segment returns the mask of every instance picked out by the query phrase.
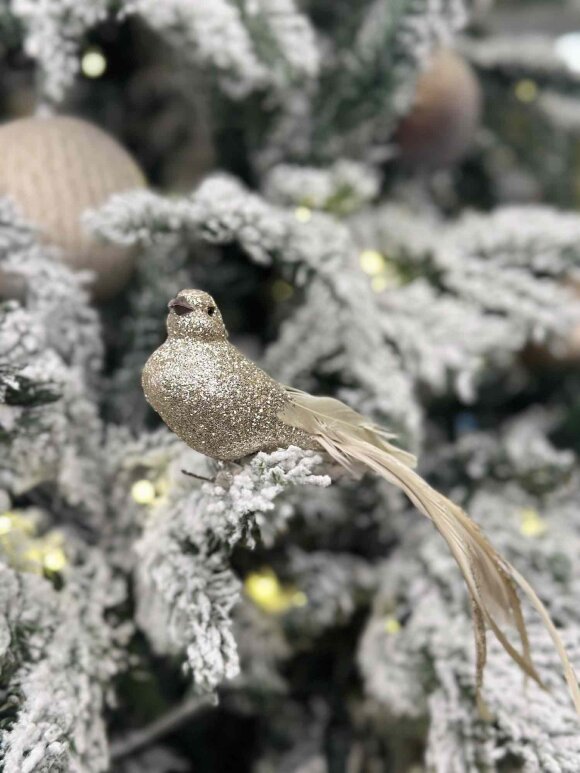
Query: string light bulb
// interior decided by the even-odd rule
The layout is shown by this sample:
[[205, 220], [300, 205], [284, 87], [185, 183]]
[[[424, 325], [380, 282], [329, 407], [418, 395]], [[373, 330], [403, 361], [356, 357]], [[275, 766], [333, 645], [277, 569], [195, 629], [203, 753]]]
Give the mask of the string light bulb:
[[33, 535], [36, 530], [36, 525], [33, 519], [17, 512], [9, 511], [0, 514], [0, 538], [14, 532], [19, 532], [28, 535]]
[[12, 530], [13, 520], [12, 521], [13, 513], [4, 513], [0, 515], [0, 536], [7, 534]]
[[535, 509], [531, 508], [524, 508], [519, 512], [520, 520], [520, 533], [525, 536], [531, 538], [540, 536], [546, 532], [548, 527], [546, 523]]
[[397, 618], [391, 615], [390, 615], [385, 618], [384, 628], [385, 632], [390, 635], [394, 635], [400, 632], [401, 628], [401, 624]]
[[402, 282], [402, 278], [395, 264], [390, 261], [380, 252], [374, 249], [364, 249], [359, 255], [359, 263], [362, 271], [369, 275], [372, 289], [375, 293], [380, 293], [390, 287], [400, 286]]
[[92, 79], [100, 78], [105, 72], [107, 68], [107, 61], [101, 49], [95, 47], [91, 47], [85, 51], [81, 59], [81, 69], [85, 77]]
[[131, 488], [131, 496], [137, 504], [144, 505], [150, 505], [155, 501], [157, 494], [154, 484], [149, 479], [141, 479], [134, 482]]
[[310, 221], [312, 217], [312, 213], [311, 209], [305, 206], [297, 206], [294, 212], [295, 217], [297, 221], [302, 223], [306, 223]]
[[29, 546], [23, 551], [22, 556], [24, 563], [22, 569], [40, 574], [45, 572], [52, 573], [57, 573], [62, 571], [67, 564], [67, 558], [63, 548], [63, 535], [59, 532], [53, 531], [48, 533], [44, 536], [31, 541]]
[[385, 258], [379, 251], [372, 249], [365, 249], [360, 253], [359, 258], [360, 265], [363, 271], [371, 276], [376, 276], [380, 274], [384, 271], [386, 264]]
[[61, 532], [53, 530], [41, 536], [36, 536], [38, 527], [37, 518], [31, 514], [15, 512], [5, 512], [0, 515], [0, 549], [12, 567], [20, 571], [41, 575], [59, 573], [66, 567], [68, 561], [64, 548], [64, 538]]
[[534, 80], [528, 79], [523, 79], [518, 81], [514, 89], [515, 95], [518, 100], [523, 103], [532, 103], [538, 98], [538, 87]]
[[306, 605], [308, 601], [306, 594], [291, 585], [282, 585], [272, 569], [266, 568], [251, 573], [245, 578], [244, 587], [246, 595], [262, 610], [270, 614], [281, 614], [293, 608], [302, 607]]
[[62, 571], [66, 567], [67, 561], [66, 555], [63, 549], [59, 547], [48, 549], [46, 552], [43, 559], [43, 566], [46, 571], [57, 573]]
[[380, 293], [384, 291], [389, 285], [389, 281], [386, 275], [379, 275], [372, 278], [371, 283], [371, 287], [375, 293]]

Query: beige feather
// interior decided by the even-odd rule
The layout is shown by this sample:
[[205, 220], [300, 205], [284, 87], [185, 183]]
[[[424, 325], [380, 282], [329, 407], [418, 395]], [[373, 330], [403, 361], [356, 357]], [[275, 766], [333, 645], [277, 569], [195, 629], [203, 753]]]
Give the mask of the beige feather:
[[[543, 686], [531, 658], [529, 641], [519, 599], [514, 586], [519, 586], [539, 613], [550, 634], [563, 666], [564, 673], [576, 710], [580, 716], [580, 691], [575, 673], [558, 632], [542, 602], [526, 580], [493, 547], [477, 526], [462, 509], [434, 489], [413, 470], [415, 457], [388, 443], [389, 435], [337, 400], [316, 397], [288, 388], [289, 403], [279, 417], [283, 422], [310, 433], [334, 460], [350, 471], [364, 466], [401, 488], [418, 510], [431, 520], [447, 543], [464, 577], [471, 601], [476, 647], [476, 684], [478, 704], [484, 716], [488, 715], [481, 693], [483, 674], [487, 656], [485, 630], [489, 626], [505, 650], [527, 675]], [[506, 622], [514, 624], [520, 640], [521, 652], [512, 645], [501, 627]]]
[[[346, 431], [350, 435], [366, 442], [391, 454], [406, 466], [413, 468], [417, 466], [417, 459], [413, 454], [397, 447], [388, 442], [397, 436], [375, 424], [340, 401], [334, 398], [313, 396], [300, 390], [285, 386], [287, 393], [293, 400], [293, 404], [303, 409], [300, 427], [314, 435], [320, 431], [320, 424], [322, 420], [327, 428]], [[287, 423], [291, 425], [291, 421], [283, 419]]]

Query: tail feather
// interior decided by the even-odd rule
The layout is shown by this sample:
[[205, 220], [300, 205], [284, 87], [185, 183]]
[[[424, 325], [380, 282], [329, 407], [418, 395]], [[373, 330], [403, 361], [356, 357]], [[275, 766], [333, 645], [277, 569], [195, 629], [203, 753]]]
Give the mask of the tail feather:
[[[480, 692], [487, 653], [485, 630], [489, 626], [504, 649], [526, 674], [543, 687], [541, 679], [532, 661], [529, 641], [516, 585], [524, 592], [540, 615], [555, 645], [576, 710], [580, 716], [580, 691], [575, 673], [560, 637], [545, 607], [525, 578], [496, 551], [478, 527], [463, 510], [430, 486], [410, 467], [411, 457], [393, 446], [358, 414], [345, 406], [346, 411], [338, 410], [334, 404], [343, 405], [339, 401], [315, 397], [291, 390], [289, 404], [280, 416], [282, 421], [311, 433], [324, 450], [338, 463], [351, 471], [362, 465], [402, 489], [418, 510], [431, 520], [446, 542], [464, 577], [471, 601], [476, 647], [476, 683], [478, 704], [483, 714], [488, 714]], [[513, 646], [502, 629], [506, 622], [516, 627], [521, 647], [521, 652]], [[322, 410], [318, 410], [318, 400], [322, 401]]]

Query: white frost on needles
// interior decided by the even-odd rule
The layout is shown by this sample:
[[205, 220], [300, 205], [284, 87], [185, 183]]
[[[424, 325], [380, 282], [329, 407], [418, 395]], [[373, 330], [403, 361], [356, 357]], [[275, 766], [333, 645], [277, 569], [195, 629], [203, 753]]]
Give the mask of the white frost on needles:
[[255, 532], [266, 535], [283, 528], [292, 512], [289, 506], [277, 507], [275, 500], [285, 491], [294, 486], [328, 486], [331, 478], [314, 472], [322, 457], [312, 452], [292, 447], [270, 454], [258, 453], [239, 470], [222, 467], [215, 483], [206, 483], [175, 501], [170, 498], [160, 506], [146, 523], [143, 534], [136, 546], [137, 555], [138, 620], [159, 652], [185, 653], [187, 670], [192, 674], [195, 690], [212, 692], [225, 680], [234, 678], [239, 673], [239, 658], [232, 630], [232, 610], [239, 598], [240, 583], [230, 567], [229, 558], [234, 546], [241, 544], [253, 548]]

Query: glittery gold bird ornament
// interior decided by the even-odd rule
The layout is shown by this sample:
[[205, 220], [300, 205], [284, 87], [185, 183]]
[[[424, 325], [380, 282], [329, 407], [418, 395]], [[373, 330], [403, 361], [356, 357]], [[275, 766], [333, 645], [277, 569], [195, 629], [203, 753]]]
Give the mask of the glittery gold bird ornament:
[[[528, 676], [543, 685], [531, 658], [529, 641], [516, 586], [521, 589], [541, 616], [559, 655], [576, 709], [580, 715], [580, 692], [574, 671], [559, 635], [540, 599], [523, 576], [497, 552], [477, 526], [462, 509], [434, 489], [414, 471], [415, 457], [390, 443], [393, 436], [336, 399], [314, 396], [280, 384], [244, 356], [231, 344], [219, 310], [211, 296], [198, 290], [185, 289], [170, 301], [167, 322], [168, 338], [149, 358], [143, 370], [142, 383], [146, 398], [170, 429], [195, 450], [218, 460], [237, 460], [259, 451], [272, 451], [292, 444], [307, 449], [326, 452], [330, 458], [355, 476], [366, 470], [373, 472], [402, 489], [419, 511], [431, 520], [446, 542], [464, 577], [471, 602], [476, 644], [477, 665], [476, 684], [478, 703], [483, 713], [487, 711], [480, 694], [486, 657], [486, 628], [490, 628], [506, 651]], [[519, 649], [511, 643], [504, 629], [509, 622], [515, 627], [520, 641]]]

